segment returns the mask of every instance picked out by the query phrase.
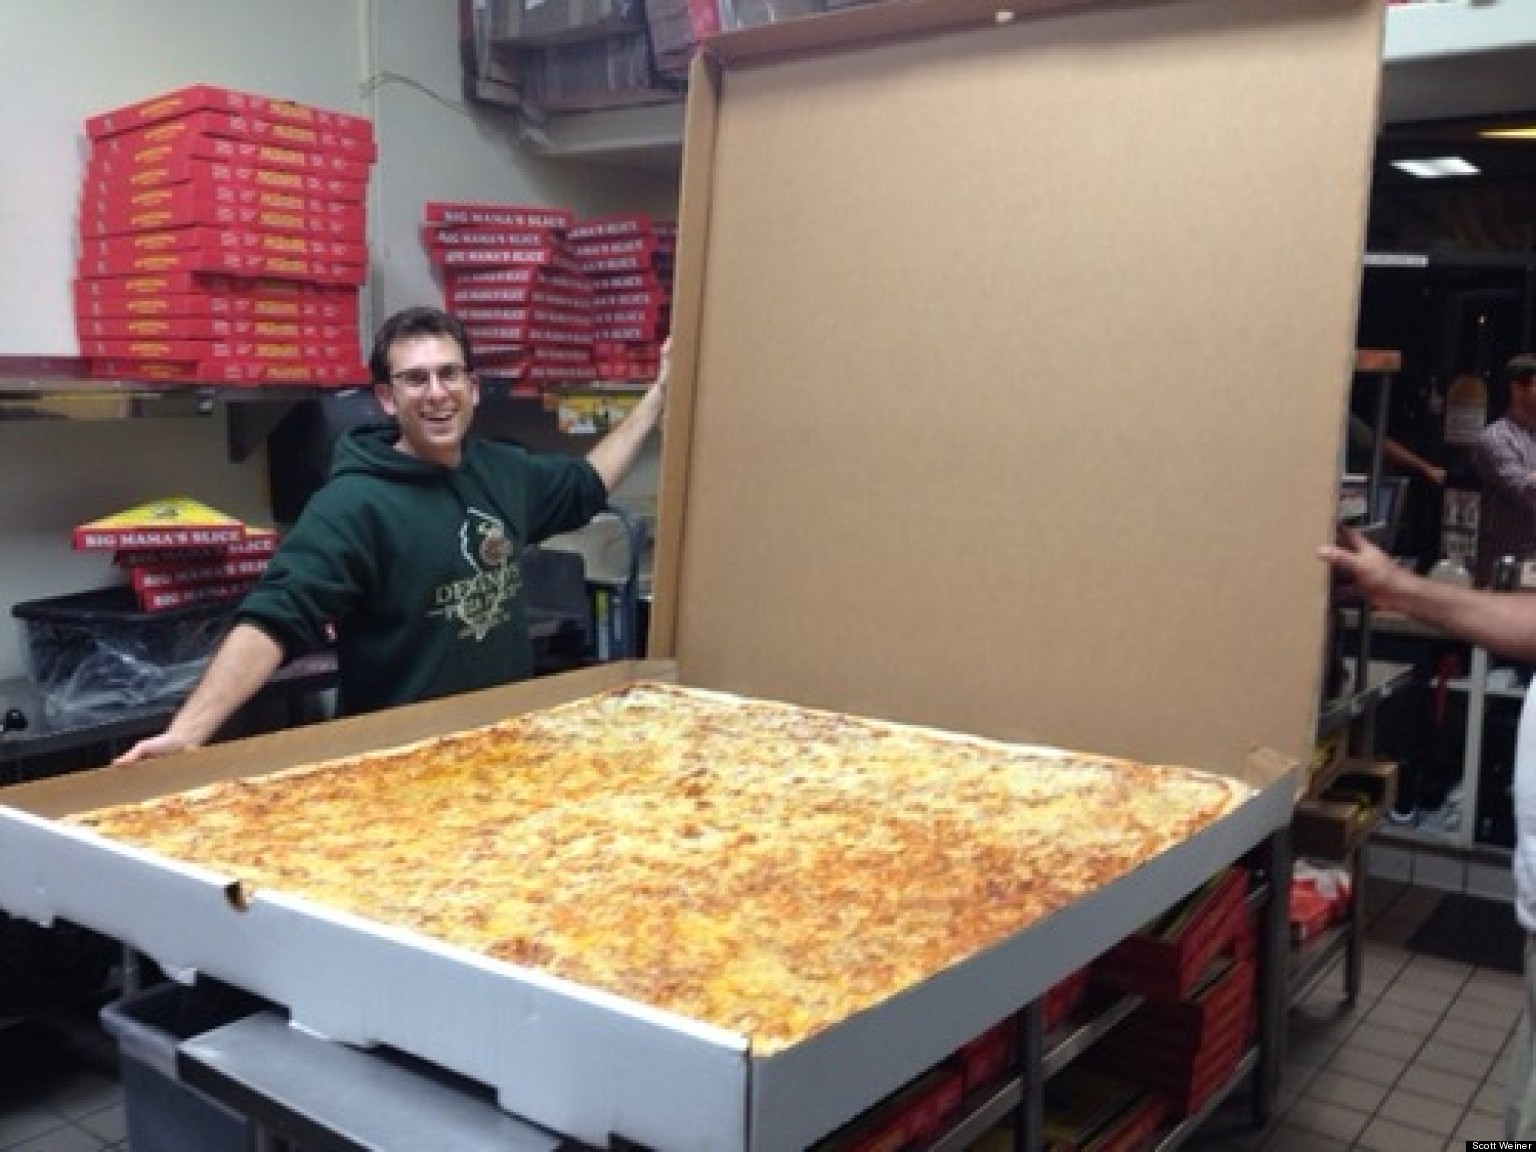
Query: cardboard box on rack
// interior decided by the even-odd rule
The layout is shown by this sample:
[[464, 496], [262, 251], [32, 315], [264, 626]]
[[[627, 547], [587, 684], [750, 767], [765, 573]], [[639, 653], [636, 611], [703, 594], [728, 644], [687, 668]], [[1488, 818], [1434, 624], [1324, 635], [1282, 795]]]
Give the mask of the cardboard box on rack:
[[645, 27], [644, 10], [640, 0], [521, 0], [520, 16], [515, 26], [504, 29], [504, 41], [519, 47], [543, 47], [576, 43], [640, 31]]
[[1121, 942], [1093, 964], [1093, 979], [1119, 991], [1178, 1001], [1189, 996], [1213, 960], [1234, 943], [1238, 919], [1246, 910], [1248, 887], [1246, 870], [1233, 867], [1151, 925]]

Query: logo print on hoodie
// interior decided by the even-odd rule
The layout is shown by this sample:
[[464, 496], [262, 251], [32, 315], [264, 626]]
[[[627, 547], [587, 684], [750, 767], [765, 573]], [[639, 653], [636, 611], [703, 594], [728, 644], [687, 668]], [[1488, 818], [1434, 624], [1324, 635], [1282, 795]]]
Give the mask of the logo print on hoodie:
[[520, 568], [515, 561], [515, 547], [500, 519], [470, 508], [460, 528], [460, 553], [474, 575], [438, 587], [435, 598], [438, 606], [435, 613], [461, 624], [460, 638], [481, 641], [509, 616], [505, 605], [521, 588]]

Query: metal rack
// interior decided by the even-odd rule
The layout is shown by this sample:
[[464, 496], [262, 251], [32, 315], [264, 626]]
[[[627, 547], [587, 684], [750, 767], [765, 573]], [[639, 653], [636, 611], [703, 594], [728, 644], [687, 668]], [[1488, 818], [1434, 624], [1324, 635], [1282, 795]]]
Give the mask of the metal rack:
[[[1345, 731], [1350, 759], [1340, 758], [1307, 782], [1305, 797], [1299, 802], [1292, 832], [1298, 854], [1321, 855], [1307, 848], [1323, 844], [1336, 846], [1328, 854], [1350, 871], [1351, 907], [1347, 919], [1291, 952], [1286, 1002], [1292, 1006], [1307, 996], [1342, 958], [1345, 1003], [1353, 1005], [1359, 994], [1363, 968], [1368, 837], [1392, 799], [1396, 774], [1383, 774], [1377, 806], [1370, 812], [1350, 814], [1325, 804], [1321, 798], [1349, 767], [1374, 757], [1376, 711], [1381, 702], [1412, 681], [1412, 667], [1372, 660], [1372, 609], [1368, 603], [1359, 604], [1351, 691], [1321, 708], [1315, 733], [1320, 741]], [[1382, 460], [1392, 379], [1401, 368], [1401, 354], [1395, 351], [1361, 350], [1356, 353], [1355, 373], [1374, 382], [1374, 435], [1367, 481], [1367, 518], [1377, 509], [1382, 479]]]

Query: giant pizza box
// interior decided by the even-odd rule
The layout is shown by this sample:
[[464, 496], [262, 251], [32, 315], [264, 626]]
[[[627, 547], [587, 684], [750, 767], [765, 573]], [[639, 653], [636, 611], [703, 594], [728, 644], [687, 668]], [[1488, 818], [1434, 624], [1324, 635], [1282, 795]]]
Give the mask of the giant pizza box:
[[[492, 1086], [506, 1110], [588, 1143], [707, 1150], [801, 1149], [835, 1130], [1097, 956], [1286, 825], [1313, 733], [1327, 581], [1312, 552], [1332, 529], [1337, 442], [1346, 402], [1378, 79], [1382, 13], [1379, 0], [1155, 0], [1135, 4], [908, 0], [719, 36], [691, 74], [651, 642], [656, 665], [616, 665], [0, 792], [0, 906], [38, 920], [63, 915], [125, 938], [175, 972], [206, 971], [288, 1006], [296, 1024], [341, 1041], [394, 1046]], [[957, 731], [1241, 775], [1257, 791], [1223, 819], [1016, 935], [792, 1047], [768, 1056], [738, 1035], [270, 892], [232, 901], [228, 878], [118, 847], [58, 823], [66, 813], [448, 732], [647, 677]]]

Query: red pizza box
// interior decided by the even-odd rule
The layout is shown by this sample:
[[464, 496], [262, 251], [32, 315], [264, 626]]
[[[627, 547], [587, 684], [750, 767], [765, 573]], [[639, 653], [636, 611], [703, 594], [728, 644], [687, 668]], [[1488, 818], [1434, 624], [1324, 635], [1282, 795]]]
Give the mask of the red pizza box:
[[1197, 1113], [1232, 1076], [1241, 1060], [1246, 1047], [1239, 1037], [1209, 1049], [1189, 1071], [1186, 1077], [1171, 1085], [1158, 1089], [1158, 1093], [1167, 1101], [1172, 1116], [1180, 1118]]
[[359, 332], [355, 327], [322, 322], [256, 317], [174, 317], [117, 317], [103, 318], [77, 317], [77, 331], [82, 341], [133, 341], [146, 340], [169, 341], [200, 340], [254, 342], [279, 342], [358, 348]]
[[454, 313], [462, 323], [479, 325], [516, 324], [546, 320], [557, 324], [578, 323], [590, 328], [593, 323], [592, 313], [580, 302], [576, 302], [573, 306], [546, 306], [538, 303], [525, 306], [479, 306], [454, 309]]
[[1156, 1000], [1145, 1002], [1127, 1022], [1134, 1027], [1137, 1021], [1166, 1024], [1178, 1029], [1196, 1033], [1210, 1029], [1214, 1021], [1244, 1010], [1252, 1001], [1256, 980], [1255, 964], [1249, 960], [1217, 960], [1217, 971], [1207, 984], [1188, 999], [1176, 1001]]
[[109, 142], [99, 142], [94, 146], [119, 154], [135, 154], [145, 148], [163, 144], [175, 144], [194, 136], [207, 136], [272, 145], [288, 149], [333, 153], [370, 164], [378, 155], [374, 138], [340, 132], [315, 124], [297, 124], [271, 120], [258, 116], [202, 109], [113, 134]]
[[479, 338], [489, 342], [501, 339], [521, 339], [520, 335], [502, 337], [497, 330], [508, 328], [522, 328], [532, 325], [547, 325], [554, 328], [591, 333], [595, 320], [589, 310], [569, 310], [533, 306], [524, 308], [513, 307], [479, 310], [483, 312], [499, 312], [497, 317], [475, 318], [460, 314], [459, 318], [463, 321], [472, 338]]
[[585, 330], [573, 326], [557, 328], [542, 322], [517, 325], [480, 326], [465, 326], [471, 341], [491, 345], [499, 343], [513, 343], [590, 346], [594, 340], [590, 326]]
[[366, 209], [361, 202], [282, 188], [253, 186], [243, 183], [194, 178], [183, 182], [141, 187], [121, 186], [112, 182], [96, 182], [83, 189], [81, 215], [109, 215], [126, 216], [154, 212], [185, 216], [207, 207], [258, 209], [339, 220], [347, 226], [361, 230], [366, 227]]
[[1018, 1027], [1016, 1017], [1010, 1016], [960, 1048], [956, 1054], [965, 1093], [969, 1094], [1003, 1079], [1014, 1067], [1016, 1060]]
[[82, 353], [88, 357], [125, 360], [139, 359], [163, 361], [262, 361], [269, 360], [332, 363], [355, 361], [359, 354], [356, 343], [346, 345], [300, 340], [216, 339], [128, 339], [124, 340], [81, 338]]
[[209, 109], [259, 117], [270, 122], [305, 126], [311, 125], [367, 140], [374, 139], [373, 123], [364, 116], [258, 94], [248, 93], [207, 84], [194, 84], [91, 116], [85, 122], [86, 135], [95, 139], [146, 126], [202, 109]]
[[618, 237], [649, 236], [655, 233], [655, 222], [646, 214], [629, 214], [577, 221], [571, 228], [568, 236], [573, 242], [580, 243]]
[[135, 591], [135, 597], [141, 609], [146, 612], [164, 611], [243, 597], [255, 583], [250, 579], [185, 588]]
[[369, 385], [370, 379], [369, 369], [352, 352], [350, 358], [344, 357], [333, 362], [322, 362], [314, 360], [246, 360], [236, 359], [203, 361], [197, 365], [199, 379], [212, 383], [255, 386], [273, 386], [324, 389], [352, 388]]
[[1152, 1061], [1170, 1069], [1197, 1061], [1208, 1049], [1230, 1042], [1235, 1035], [1241, 1041], [1255, 1004], [1254, 988], [1250, 970], [1248, 977], [1228, 982], [1222, 990], [1197, 1006], [1193, 1001], [1185, 1003], [1190, 1012], [1182, 1015], [1147, 1013], [1135, 1013], [1101, 1042], [1105, 1055], [1122, 1057], [1132, 1068], [1139, 1061]]
[[136, 592], [184, 589], [208, 585], [254, 579], [266, 569], [269, 557], [234, 558], [227, 557], [201, 562], [178, 561], [137, 565], [128, 568], [130, 581]]
[[178, 565], [195, 566], [217, 561], [267, 558], [276, 552], [279, 535], [275, 529], [256, 527], [246, 523], [244, 538], [219, 545], [180, 549], [125, 549], [114, 552], [113, 563], [120, 568], [130, 569], [153, 565]]
[[646, 307], [644, 308], [595, 308], [592, 313], [593, 319], [599, 326], [616, 327], [647, 327], [653, 329], [667, 321], [667, 314], [659, 309]]
[[353, 354], [351, 358], [330, 362], [311, 360], [253, 360], [231, 359], [201, 361], [181, 359], [89, 358], [86, 362], [88, 374], [95, 378], [144, 380], [170, 383], [257, 386], [265, 385], [302, 388], [328, 389], [364, 386], [369, 383], [369, 370]]
[[871, 1109], [818, 1146], [818, 1152], [897, 1152], [922, 1145], [937, 1136], [962, 1107], [964, 1094], [961, 1073], [953, 1064], [943, 1063], [930, 1070]]
[[367, 264], [339, 262], [235, 249], [195, 248], [143, 253], [116, 259], [81, 259], [77, 265], [77, 278], [130, 277], [179, 273], [210, 273], [239, 277], [301, 280], [318, 284], [361, 285], [367, 281]]
[[129, 358], [86, 358], [86, 374], [95, 379], [129, 379], [162, 383], [184, 383], [189, 385], [203, 382], [198, 363], [192, 360], [178, 361]]
[[[1085, 966], [1052, 986], [1047, 992], [1042, 1003], [1042, 1028], [1048, 1032], [1053, 1031], [1065, 1023], [1082, 1003], [1088, 991], [1090, 980], [1089, 968]], [[652, 365], [653, 372], [659, 365], [659, 361]]]
[[1226, 870], [1152, 924], [1113, 947], [1092, 965], [1094, 981], [1118, 991], [1174, 1000], [1186, 998], [1210, 964], [1234, 940], [1236, 917], [1247, 902], [1247, 871], [1234, 867]]
[[258, 168], [305, 173], [364, 184], [370, 179], [370, 162], [333, 153], [315, 152], [263, 143], [194, 134], [159, 143], [139, 139], [140, 133], [126, 133], [96, 140], [91, 149], [91, 163], [114, 161], [127, 167], [128, 171], [160, 168], [183, 160], [202, 159]]
[[192, 272], [172, 272], [77, 278], [75, 286], [77, 298], [115, 298], [192, 295], [207, 293], [276, 298], [294, 297], [356, 300], [356, 290], [340, 286], [321, 285], [284, 278], [245, 277]]
[[595, 289], [598, 294], [617, 292], [642, 291], [667, 293], [669, 290], [665, 282], [650, 268], [612, 272], [595, 275], [590, 274]]
[[646, 254], [599, 256], [577, 256], [579, 267], [589, 275], [598, 277], [615, 274], [640, 273], [651, 269], [651, 257]]
[[[315, 237], [321, 240], [337, 240], [361, 245], [366, 243], [366, 218], [360, 211], [345, 215], [334, 213], [318, 214], [208, 199], [194, 202], [178, 208], [159, 207], [94, 209], [82, 206], [79, 231], [82, 238], [89, 240], [126, 234], [160, 232], [200, 227]], [[168, 187], [190, 190], [195, 186], [188, 184]]]
[[617, 257], [644, 257], [648, 266], [650, 257], [657, 249], [657, 240], [650, 235], [618, 237], [572, 243], [572, 249], [577, 258], [583, 262], [596, 261]]
[[430, 249], [470, 247], [493, 248], [550, 247], [569, 255], [574, 254], [559, 233], [553, 230], [540, 228], [521, 229], [455, 226], [428, 224], [423, 227], [423, 239]]
[[148, 232], [140, 232], [81, 241], [81, 259], [93, 262], [112, 262], [145, 254], [190, 249], [232, 250], [281, 257], [293, 257], [346, 264], [366, 264], [369, 252], [365, 243], [285, 234], [242, 228], [222, 228], [191, 226]]
[[494, 321], [506, 318], [505, 313], [531, 307], [544, 307], [589, 315], [592, 307], [591, 298], [537, 288], [512, 286], [505, 288], [470, 289], [445, 300], [450, 310], [463, 321]]
[[451, 201], [427, 201], [424, 206], [423, 219], [430, 224], [523, 229], [540, 228], [564, 231], [570, 228], [576, 219], [571, 210], [544, 207]]
[[1322, 934], [1338, 919], [1335, 902], [1314, 889], [1301, 888], [1292, 890], [1289, 911], [1290, 935], [1293, 943], [1304, 943]]
[[483, 268], [451, 268], [444, 271], [445, 292], [451, 295], [467, 290], [482, 288], [537, 287], [576, 294], [590, 295], [594, 289], [590, 280], [580, 271], [529, 264]]
[[576, 275], [582, 272], [581, 266], [560, 248], [551, 244], [523, 247], [495, 247], [489, 248], [471, 247], [438, 249], [429, 253], [430, 260], [435, 266], [452, 271], [514, 267], [519, 265], [545, 267]]
[[643, 342], [653, 341], [658, 334], [655, 325], [629, 326], [607, 324], [596, 327], [597, 336], [602, 339], [612, 341]]
[[597, 381], [624, 384], [653, 380], [658, 372], [656, 367], [637, 364], [619, 363], [595, 360], [593, 364], [593, 375]]
[[217, 187], [258, 192], [276, 192], [344, 202], [360, 206], [367, 196], [367, 183], [323, 173], [272, 168], [250, 163], [234, 163], [177, 155], [155, 164], [134, 164], [110, 157], [90, 156], [81, 185], [86, 197], [120, 197], [152, 188], [190, 184], [206, 192]]
[[541, 361], [529, 359], [514, 365], [494, 365], [487, 368], [486, 374], [493, 377], [514, 379], [533, 384], [551, 384], [581, 382], [589, 382], [594, 378], [590, 365]]
[[581, 364], [590, 368], [593, 362], [589, 348], [584, 346], [567, 346], [533, 345], [528, 348], [527, 357], [531, 362], [551, 363]]
[[148, 502], [75, 526], [71, 543], [76, 551], [204, 547], [229, 544], [243, 539], [246, 534], [246, 525], [237, 518], [188, 497], [172, 497]]
[[1173, 1093], [1176, 1098], [1187, 1100], [1199, 1094], [1193, 1090], [1211, 1088], [1222, 1082], [1240, 1060], [1249, 1040], [1248, 1019], [1245, 1013], [1223, 1021], [1196, 1049], [1171, 1050], [1154, 1037], [1140, 1044], [1114, 1043], [1096, 1045], [1085, 1058], [1091, 1066], [1105, 1073], [1121, 1077], [1142, 1085]]
[[355, 291], [326, 294], [278, 294], [225, 292], [217, 291], [139, 295], [92, 294], [77, 282], [74, 294], [76, 319], [166, 319], [195, 318], [258, 319], [320, 322], [357, 329], [360, 305]]
[[[577, 284], [562, 286], [545, 282], [547, 277], [539, 277], [528, 283], [462, 283], [460, 277], [452, 277], [444, 290], [444, 303], [452, 312], [467, 308], [508, 306], [517, 307], [538, 304], [581, 311], [591, 310], [593, 298], [589, 289], [585, 291]], [[524, 271], [528, 269], [507, 269], [507, 271]]]
[[593, 305], [598, 309], [616, 308], [653, 308], [659, 311], [667, 309], [670, 303], [670, 293], [662, 288], [625, 291], [594, 291]]

